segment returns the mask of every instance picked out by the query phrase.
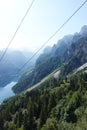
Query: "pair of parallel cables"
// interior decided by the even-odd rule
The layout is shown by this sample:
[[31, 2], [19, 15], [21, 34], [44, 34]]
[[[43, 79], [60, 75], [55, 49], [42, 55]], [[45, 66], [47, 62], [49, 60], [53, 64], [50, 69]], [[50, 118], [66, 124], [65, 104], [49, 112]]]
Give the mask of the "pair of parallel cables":
[[[25, 66], [32, 60], [34, 56], [36, 56], [39, 51], [53, 38], [63, 27], [67, 24], [78, 11], [86, 4], [87, 0], [85, 0], [79, 7], [78, 9], [74, 11], [74, 12], [62, 25], [49, 37], [42, 45], [31, 57], [31, 58], [28, 59], [26, 63], [24, 63], [24, 64], [19, 70], [17, 73], [18, 74], [22, 71]], [[0, 63], [1, 62], [6, 54], [6, 52], [7, 52], [9, 48], [12, 43], [12, 42], [14, 39], [16, 35], [22, 24], [26, 17], [33, 5], [35, 1], [36, 0], [33, 0], [27, 10], [21, 21], [18, 26], [11, 39], [3, 53], [0, 59]]]

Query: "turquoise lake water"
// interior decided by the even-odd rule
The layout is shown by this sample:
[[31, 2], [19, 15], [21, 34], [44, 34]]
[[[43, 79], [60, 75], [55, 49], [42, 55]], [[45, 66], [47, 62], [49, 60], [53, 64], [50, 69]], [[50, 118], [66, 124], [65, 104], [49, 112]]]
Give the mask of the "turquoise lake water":
[[16, 83], [17, 82], [12, 82], [8, 84], [4, 87], [2, 88], [0, 88], [0, 104], [6, 99], [10, 97], [15, 95], [12, 90], [12, 88]]

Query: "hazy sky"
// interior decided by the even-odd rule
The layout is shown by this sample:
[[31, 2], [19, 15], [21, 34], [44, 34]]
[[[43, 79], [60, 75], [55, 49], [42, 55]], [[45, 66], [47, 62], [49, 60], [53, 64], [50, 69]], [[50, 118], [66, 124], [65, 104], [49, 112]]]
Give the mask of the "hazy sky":
[[[13, 41], [10, 47], [11, 48], [28, 48], [31, 50], [36, 50], [53, 34], [64, 22], [69, 16], [73, 14], [73, 12], [86, 0], [36, 0], [33, 5], [29, 13], [23, 23], [21, 27]], [[9, 42], [15, 31], [17, 27], [29, 6], [32, 0], [0, 0], [0, 49], [5, 48]], [[81, 28], [83, 25], [87, 25], [87, 2], [84, 7], [82, 7], [80, 11], [74, 16], [60, 32], [46, 45], [51, 45], [55, 44], [58, 40], [59, 39], [68, 34], [72, 34], [76, 32], [79, 32]]]

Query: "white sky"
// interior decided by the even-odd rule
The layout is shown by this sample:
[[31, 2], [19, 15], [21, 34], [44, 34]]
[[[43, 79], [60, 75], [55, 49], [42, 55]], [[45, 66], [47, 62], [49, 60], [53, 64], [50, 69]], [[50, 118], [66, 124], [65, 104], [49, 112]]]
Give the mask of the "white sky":
[[[29, 13], [23, 23], [21, 27], [17, 33], [10, 47], [11, 48], [19, 48], [19, 49], [23, 48], [33, 50], [33, 51], [38, 49], [63, 23], [85, 0], [36, 0], [33, 5]], [[19, 24], [32, 0], [0, 0], [0, 49], [5, 48], [8, 44], [14, 33], [15, 32], [18, 25]], [[83, 8], [74, 16], [62, 30], [46, 45], [51, 45], [55, 44], [58, 40], [59, 39], [68, 34], [72, 34], [76, 32], [79, 32], [81, 28], [83, 25], [87, 25], [87, 2]]]

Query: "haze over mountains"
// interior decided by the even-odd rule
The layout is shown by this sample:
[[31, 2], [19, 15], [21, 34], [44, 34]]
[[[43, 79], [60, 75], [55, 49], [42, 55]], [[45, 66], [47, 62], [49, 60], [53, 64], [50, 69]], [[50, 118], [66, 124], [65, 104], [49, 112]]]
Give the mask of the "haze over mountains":
[[87, 43], [87, 26], [83, 26], [80, 32], [73, 35], [64, 36], [63, 39], [59, 40], [53, 47], [46, 47], [43, 52], [37, 59], [35, 65], [35, 66], [32, 70], [32, 71], [26, 73], [28, 74], [23, 75], [23, 77], [19, 80], [18, 84], [13, 87], [14, 92], [18, 93], [24, 90], [28, 87], [30, 87], [35, 84], [39, 82], [46, 76], [56, 69], [60, 67], [61, 68], [61, 75], [65, 75], [72, 71], [73, 70], [79, 67], [83, 64], [87, 62]]
[[[79, 48], [81, 40], [85, 40], [84, 39], [87, 35], [87, 26], [85, 25], [84, 25], [79, 33], [75, 33], [74, 35], [69, 35], [65, 36], [56, 43], [58, 44], [54, 44], [53, 47], [48, 46], [44, 49], [43, 53], [38, 57], [37, 55], [36, 57], [31, 60], [27, 66], [26, 65], [24, 72], [26, 69], [26, 68], [30, 67], [35, 64], [35, 68], [32, 71], [33, 77], [31, 85], [36, 83], [40, 81], [40, 80], [46, 76], [54, 70], [64, 62], [64, 63], [72, 57], [73, 57], [74, 54], [76, 50], [79, 50], [76, 48]], [[29, 58], [30, 57], [34, 54], [26, 50], [21, 51], [17, 50], [9, 50], [2, 61], [1, 60], [0, 67], [0, 87], [2, 87], [6, 85], [8, 83], [14, 79], [16, 73]], [[2, 51], [0, 51], [0, 56], [1, 56], [4, 50]], [[86, 48], [85, 51], [83, 51], [83, 53], [86, 53]], [[81, 61], [78, 66], [83, 64], [81, 63]], [[17, 79], [19, 76], [20, 75], [17, 75]], [[49, 66], [49, 68], [47, 67], [44, 66]], [[85, 46], [83, 49], [87, 47]], [[37, 57], [39, 58], [37, 60]], [[81, 53], [82, 55], [82, 51]], [[35, 62], [36, 60], [36, 64]], [[71, 63], [72, 65], [72, 62]]]
[[[0, 87], [3, 87], [10, 82], [15, 79], [16, 76], [18, 79], [19, 75], [17, 75], [18, 70], [25, 64], [23, 63], [27, 63], [26, 62], [33, 54], [32, 52], [26, 51], [22, 51], [9, 49], [6, 54], [2, 61], [0, 63]], [[28, 65], [24, 68], [24, 72], [26, 71], [27, 67], [29, 68], [34, 65], [36, 58], [36, 56], [34, 59], [30, 61]], [[0, 57], [1, 57], [4, 51], [5, 50], [1, 51], [0, 52]]]

